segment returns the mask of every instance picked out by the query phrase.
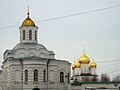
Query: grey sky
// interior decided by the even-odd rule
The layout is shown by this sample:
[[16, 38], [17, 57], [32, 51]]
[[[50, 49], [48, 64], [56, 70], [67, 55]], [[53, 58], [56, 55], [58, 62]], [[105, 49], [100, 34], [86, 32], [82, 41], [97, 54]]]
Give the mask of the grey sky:
[[[46, 19], [52, 18], [69, 15], [99, 9], [113, 6], [120, 5], [120, 0], [28, 0], [0, 0], [0, 28], [3, 27], [14, 25], [19, 25], [11, 28], [6, 28], [0, 29], [0, 59], [0, 65], [2, 65], [3, 57], [3, 52], [7, 49], [12, 49], [18, 42], [19, 44], [19, 27], [23, 21], [26, 17], [27, 10], [28, 4], [30, 7], [30, 16], [39, 28], [39, 39], [39, 43], [43, 44], [48, 50], [52, 50], [55, 52], [57, 60], [58, 59], [64, 59], [68, 60], [73, 63], [74, 61], [75, 60], [81, 56], [83, 48], [83, 43], [85, 46], [86, 53], [90, 58], [94, 58], [95, 62], [105, 61], [116, 60], [120, 60], [120, 11], [120, 7], [113, 8], [101, 11], [89, 13], [72, 17], [65, 18], [53, 20], [52, 21], [36, 22]], [[103, 63], [98, 63], [98, 67], [97, 70], [98, 74], [103, 73], [110, 73], [110, 76], [112, 77], [120, 73], [120, 70], [116, 72], [113, 71], [120, 69], [120, 61], [113, 61], [115, 62]]]

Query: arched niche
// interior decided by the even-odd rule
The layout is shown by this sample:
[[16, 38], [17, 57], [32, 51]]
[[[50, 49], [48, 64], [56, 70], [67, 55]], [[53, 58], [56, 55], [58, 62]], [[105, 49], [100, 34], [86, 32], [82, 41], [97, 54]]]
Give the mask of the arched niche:
[[25, 54], [22, 52], [21, 51], [18, 55], [18, 57], [25, 57]]
[[20, 81], [20, 80], [21, 75], [20, 77], [20, 71], [19, 70], [15, 70], [15, 81]]
[[51, 70], [50, 73], [50, 81], [53, 82], [54, 82], [54, 70]]
[[46, 54], [45, 53], [41, 53], [40, 52], [39, 57], [44, 58], [46, 58]]
[[34, 53], [30, 53], [29, 56], [32, 57], [30, 56], [35, 56], [35, 54]]

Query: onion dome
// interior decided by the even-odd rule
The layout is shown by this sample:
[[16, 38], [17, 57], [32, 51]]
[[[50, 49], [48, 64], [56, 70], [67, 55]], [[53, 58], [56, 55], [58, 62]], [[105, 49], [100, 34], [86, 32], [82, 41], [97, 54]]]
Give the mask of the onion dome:
[[35, 26], [35, 24], [32, 19], [31, 21], [31, 18], [29, 18], [29, 10], [27, 14], [28, 16], [24, 21], [23, 20], [22, 26]]
[[81, 68], [81, 65], [78, 60], [74, 63], [74, 67], [77, 68]]
[[92, 68], [96, 68], [97, 66], [97, 65], [94, 61], [94, 60], [90, 63], [89, 67]]
[[86, 55], [84, 51], [81, 57], [80, 56], [79, 62], [82, 64], [89, 64], [90, 60]]
[[23, 21], [22, 26], [35, 26], [35, 23], [29, 18], [27, 18]]

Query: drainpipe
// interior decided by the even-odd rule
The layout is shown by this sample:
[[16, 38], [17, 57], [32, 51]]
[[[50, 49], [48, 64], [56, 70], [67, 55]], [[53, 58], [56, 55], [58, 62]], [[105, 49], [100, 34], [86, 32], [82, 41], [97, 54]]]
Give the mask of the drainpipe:
[[22, 70], [21, 77], [22, 75], [21, 80], [22, 78], [21, 85], [21, 90], [23, 90], [23, 59], [20, 59], [21, 67], [22, 65], [22, 69], [21, 72]]
[[47, 90], [48, 90], [48, 66], [50, 62], [50, 59], [48, 59], [47, 62]]

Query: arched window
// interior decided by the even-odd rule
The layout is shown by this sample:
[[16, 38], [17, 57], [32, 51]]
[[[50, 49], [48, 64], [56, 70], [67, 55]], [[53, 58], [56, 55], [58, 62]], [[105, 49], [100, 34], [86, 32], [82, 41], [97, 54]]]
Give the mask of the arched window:
[[70, 83], [70, 74], [68, 72], [68, 83]]
[[29, 30], [29, 39], [32, 39], [32, 30]]
[[25, 38], [25, 30], [23, 30], [23, 41]]
[[34, 71], [34, 81], [38, 81], [38, 70], [36, 68]]
[[46, 70], [44, 70], [43, 73], [43, 81], [46, 82]]
[[25, 73], [25, 82], [29, 81], [28, 80], [28, 70], [26, 68]]
[[37, 40], [37, 31], [35, 31], [35, 40]]
[[60, 82], [64, 83], [64, 73], [62, 72], [60, 72]]

